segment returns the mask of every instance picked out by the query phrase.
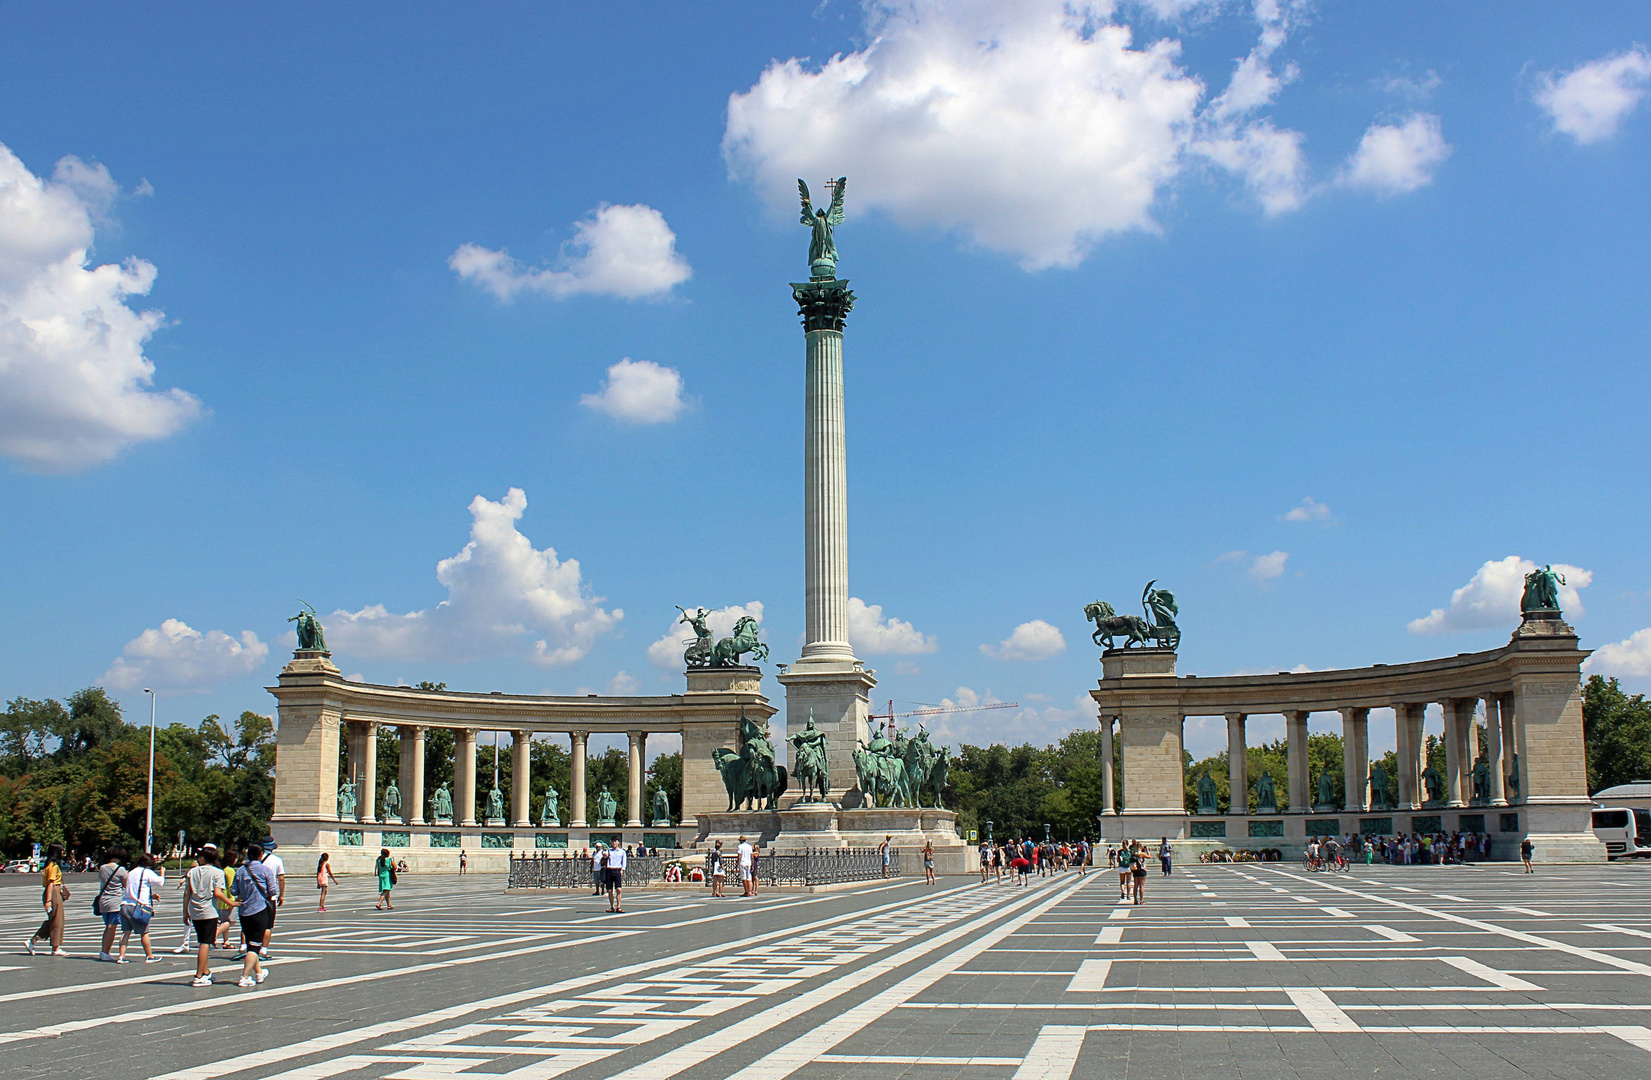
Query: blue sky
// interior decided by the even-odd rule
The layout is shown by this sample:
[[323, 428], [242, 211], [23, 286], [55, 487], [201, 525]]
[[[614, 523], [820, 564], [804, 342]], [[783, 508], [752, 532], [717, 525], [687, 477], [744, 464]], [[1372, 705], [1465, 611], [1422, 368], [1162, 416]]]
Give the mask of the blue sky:
[[267, 710], [300, 597], [320, 609], [339, 665], [350, 675], [522, 692], [679, 691], [664, 645], [676, 604], [758, 611], [776, 661], [795, 657], [802, 629], [801, 458], [802, 336], [786, 284], [807, 273], [793, 180], [850, 176], [839, 268], [860, 297], [845, 338], [856, 647], [879, 674], [878, 700], [1023, 703], [939, 725], [952, 740], [1050, 739], [1089, 722], [1081, 696], [1099, 672], [1080, 609], [1098, 597], [1129, 611], [1150, 577], [1181, 599], [1184, 674], [1389, 663], [1496, 646], [1512, 631], [1521, 559], [1569, 566], [1571, 614], [1597, 669], [1651, 692], [1647, 389], [1651, 14], [1645, 7], [1156, 1], [1066, 13], [1051, 4], [742, 4], [584, 11], [523, 5], [227, 13], [219, 8], [14, 8], [0, 59], [0, 455], [4, 697], [44, 697], [103, 682], [136, 714], [143, 684], [161, 687], [163, 720]]

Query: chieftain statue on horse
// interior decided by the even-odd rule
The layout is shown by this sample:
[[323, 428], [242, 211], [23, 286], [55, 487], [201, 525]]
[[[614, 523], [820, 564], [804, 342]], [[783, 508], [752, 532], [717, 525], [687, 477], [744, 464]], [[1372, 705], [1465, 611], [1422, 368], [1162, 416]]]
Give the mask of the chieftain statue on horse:
[[742, 706], [739, 719], [739, 751], [723, 748], [712, 751], [712, 759], [721, 776], [729, 797], [729, 813], [738, 809], [777, 810], [779, 797], [788, 789], [788, 775], [785, 768], [777, 763], [775, 748], [768, 735], [766, 724], [760, 724], [747, 718]]

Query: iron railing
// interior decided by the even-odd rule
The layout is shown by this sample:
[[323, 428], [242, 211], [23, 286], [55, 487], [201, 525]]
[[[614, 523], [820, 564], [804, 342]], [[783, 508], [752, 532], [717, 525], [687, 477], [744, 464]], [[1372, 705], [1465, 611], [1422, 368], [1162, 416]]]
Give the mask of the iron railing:
[[[874, 848], [852, 848], [844, 849], [817, 849], [779, 854], [758, 853], [757, 880], [766, 885], [813, 886], [899, 877], [901, 872], [901, 852], [891, 848], [886, 872], [880, 851]], [[589, 857], [535, 852], [510, 855], [508, 888], [594, 888], [593, 873]], [[630, 856], [627, 861], [623, 887], [639, 887], [662, 882], [666, 863], [677, 861], [656, 856]], [[729, 881], [738, 881], [733, 855], [729, 853], [726, 860]]]

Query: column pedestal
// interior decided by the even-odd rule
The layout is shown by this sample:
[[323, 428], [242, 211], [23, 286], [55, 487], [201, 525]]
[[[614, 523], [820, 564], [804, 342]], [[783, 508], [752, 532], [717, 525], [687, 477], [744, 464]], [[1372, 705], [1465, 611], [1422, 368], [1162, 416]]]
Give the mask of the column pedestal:
[[868, 740], [869, 693], [877, 679], [857, 661], [798, 663], [777, 679], [785, 688], [785, 737], [805, 729], [811, 714], [817, 730], [825, 731], [830, 788], [827, 800], [844, 809], [857, 809], [865, 803], [851, 753], [859, 743]]

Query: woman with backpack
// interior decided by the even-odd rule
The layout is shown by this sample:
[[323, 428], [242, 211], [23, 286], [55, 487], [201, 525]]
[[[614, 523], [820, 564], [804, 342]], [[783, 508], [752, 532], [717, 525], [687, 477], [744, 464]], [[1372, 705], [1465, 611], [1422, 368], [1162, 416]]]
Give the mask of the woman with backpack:
[[131, 936], [137, 932], [144, 951], [146, 963], [158, 962], [160, 958], [154, 955], [150, 938], [150, 922], [155, 908], [155, 889], [164, 886], [164, 874], [155, 872], [153, 858], [147, 853], [141, 853], [136, 860], [136, 865], [129, 871], [121, 904], [122, 935], [116, 963], [127, 963], [126, 952]]
[[377, 875], [380, 900], [374, 907], [378, 910], [393, 910], [391, 899], [391, 891], [397, 880], [396, 871], [389, 848], [383, 848], [375, 866]]
[[120, 926], [120, 910], [127, 874], [125, 866], [126, 854], [125, 849], [117, 845], [106, 850], [103, 857], [103, 864], [99, 869], [99, 889], [94, 901], [94, 913], [102, 918], [105, 925], [98, 960], [112, 962], [116, 959], [113, 953], [115, 938]]
[[51, 843], [48, 848], [44, 865], [41, 870], [43, 886], [42, 900], [45, 911], [45, 918], [39, 929], [27, 941], [27, 951], [31, 956], [35, 954], [35, 940], [40, 939], [49, 940], [53, 956], [68, 956], [62, 946], [66, 917], [63, 904], [69, 897], [69, 890], [63, 885], [61, 864], [64, 854], [62, 843]]

